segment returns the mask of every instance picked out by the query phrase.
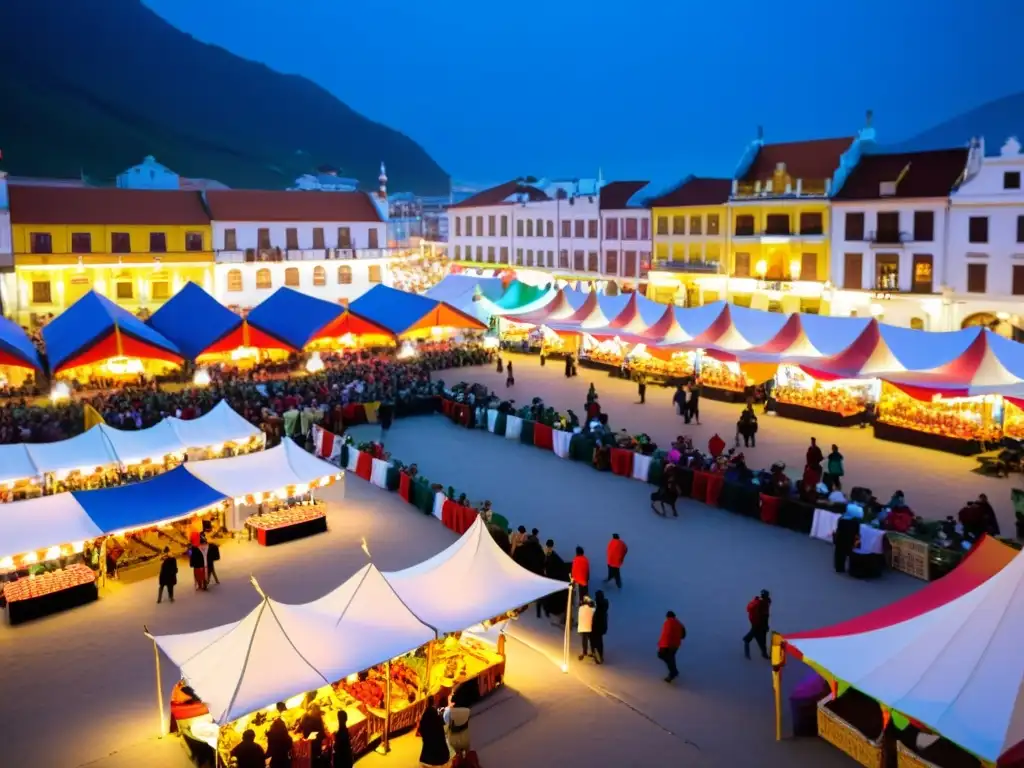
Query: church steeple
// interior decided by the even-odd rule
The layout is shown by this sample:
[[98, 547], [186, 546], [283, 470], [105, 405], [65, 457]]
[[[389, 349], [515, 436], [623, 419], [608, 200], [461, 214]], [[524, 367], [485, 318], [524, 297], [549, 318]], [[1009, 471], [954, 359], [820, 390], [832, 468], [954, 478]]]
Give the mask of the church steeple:
[[387, 184], [388, 178], [386, 172], [385, 164], [382, 160], [380, 167], [380, 174], [378, 178], [379, 184], [379, 188], [378, 192], [380, 197], [385, 200], [387, 199]]

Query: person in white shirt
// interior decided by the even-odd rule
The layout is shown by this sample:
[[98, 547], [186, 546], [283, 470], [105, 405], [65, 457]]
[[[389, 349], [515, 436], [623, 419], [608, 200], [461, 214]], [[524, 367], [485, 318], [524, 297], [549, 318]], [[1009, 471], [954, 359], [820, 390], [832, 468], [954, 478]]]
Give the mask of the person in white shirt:
[[829, 503], [846, 503], [847, 500], [844, 494], [840, 489], [836, 488], [828, 495], [827, 499]]
[[578, 610], [577, 629], [581, 638], [582, 648], [582, 652], [579, 656], [579, 660], [583, 660], [587, 656], [593, 654], [592, 647], [590, 642], [594, 616], [595, 612], [595, 604], [589, 596], [584, 596]]

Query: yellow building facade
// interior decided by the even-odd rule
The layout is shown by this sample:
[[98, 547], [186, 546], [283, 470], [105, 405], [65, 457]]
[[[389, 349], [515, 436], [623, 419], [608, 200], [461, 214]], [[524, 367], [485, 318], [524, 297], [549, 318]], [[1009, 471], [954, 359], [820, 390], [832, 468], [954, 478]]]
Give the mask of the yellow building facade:
[[179, 191], [11, 186], [10, 191], [14, 271], [5, 275], [1, 289], [5, 315], [30, 328], [43, 323], [48, 314], [57, 314], [93, 289], [135, 314], [152, 312], [190, 280], [212, 292], [214, 259], [211, 223], [199, 192]]

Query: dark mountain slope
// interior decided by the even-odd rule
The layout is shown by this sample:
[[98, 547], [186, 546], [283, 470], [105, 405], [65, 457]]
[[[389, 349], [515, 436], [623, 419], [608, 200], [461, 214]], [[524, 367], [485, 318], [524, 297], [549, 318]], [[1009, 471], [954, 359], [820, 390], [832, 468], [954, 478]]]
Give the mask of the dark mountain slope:
[[1024, 140], [1024, 92], [994, 100], [944, 122], [904, 142], [884, 148], [888, 151], [909, 151], [939, 149], [966, 146], [972, 137], [985, 137], [987, 152], [998, 151], [1008, 137], [1015, 135]]
[[[150, 154], [184, 176], [215, 178], [233, 187], [283, 187], [320, 164], [333, 165], [374, 189], [381, 160], [387, 163], [392, 187], [439, 195], [448, 192], [448, 177], [426, 152], [408, 137], [361, 116], [315, 84], [301, 77], [285, 75], [198, 41], [170, 25], [136, 0], [0, 0], [0, 102], [3, 106], [0, 134], [4, 170], [21, 175], [77, 176], [80, 171], [106, 179]], [[370, 72], [369, 64], [355, 64], [352, 73]]]

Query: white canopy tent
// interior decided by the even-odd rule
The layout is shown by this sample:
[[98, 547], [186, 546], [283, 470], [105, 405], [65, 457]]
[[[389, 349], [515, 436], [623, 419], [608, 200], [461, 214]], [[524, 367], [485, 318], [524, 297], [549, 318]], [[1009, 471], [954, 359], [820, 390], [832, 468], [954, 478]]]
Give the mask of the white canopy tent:
[[203, 448], [229, 442], [243, 442], [262, 434], [260, 429], [247, 421], [230, 407], [226, 401], [221, 400], [215, 407], [202, 416], [189, 420], [184, 420], [173, 417], [167, 419], [184, 446], [188, 448]]
[[113, 450], [102, 429], [92, 428], [85, 432], [68, 439], [51, 443], [35, 443], [26, 445], [31, 460], [41, 473], [69, 472], [78, 469], [90, 473], [98, 467], [102, 467], [118, 463], [118, 459]]
[[440, 633], [457, 632], [543, 597], [568, 588], [566, 583], [533, 574], [515, 563], [493, 540], [482, 519], [478, 517], [472, 526], [458, 541], [428, 560], [404, 570], [384, 574], [404, 604], [425, 623]]
[[298, 446], [290, 439], [285, 439], [279, 445], [267, 450], [240, 456], [197, 462], [189, 462], [185, 465], [189, 472], [208, 485], [223, 494], [237, 498], [251, 494], [275, 492], [288, 486], [305, 485], [339, 474], [338, 467], [311, 455]]
[[378, 570], [369, 564], [321, 600], [306, 605], [287, 605], [266, 598], [241, 621], [199, 632], [154, 637], [156, 644], [180, 668], [182, 675], [209, 707], [213, 720], [222, 724], [300, 693], [322, 687], [414, 649], [435, 638], [434, 632], [418, 620], [402, 603]]
[[1017, 555], [1006, 567], [969, 592], [926, 613], [870, 631], [786, 640], [797, 647], [804, 657], [874, 699], [919, 722], [982, 759], [995, 763], [1000, 756], [1024, 740], [1024, 699], [1021, 686], [1024, 679], [1024, 656], [1020, 652], [1020, 639], [1024, 633], [1024, 557]]
[[160, 459], [169, 454], [175, 453], [184, 454], [186, 448], [169, 422], [165, 419], [150, 428], [135, 431], [119, 430], [105, 424], [99, 425], [97, 429], [107, 438], [118, 461], [124, 465], [137, 464], [146, 459]]
[[25, 444], [6, 444], [0, 446], [0, 483], [9, 483], [39, 477], [43, 475], [33, 462]]
[[89, 516], [71, 493], [63, 493], [0, 505], [0, 557], [12, 557], [23, 553], [44, 550], [60, 542], [75, 542], [92, 540], [103, 535], [102, 531]]

